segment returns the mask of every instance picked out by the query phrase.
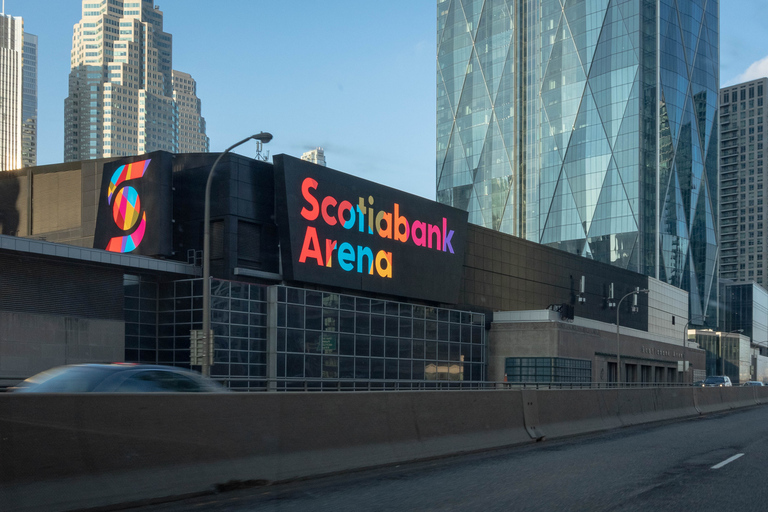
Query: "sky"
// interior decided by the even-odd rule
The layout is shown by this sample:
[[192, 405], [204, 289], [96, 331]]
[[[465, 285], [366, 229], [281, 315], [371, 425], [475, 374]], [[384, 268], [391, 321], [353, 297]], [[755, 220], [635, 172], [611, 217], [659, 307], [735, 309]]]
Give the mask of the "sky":
[[[164, 14], [164, 30], [173, 35], [173, 68], [191, 74], [196, 81], [212, 152], [220, 151], [250, 135], [265, 130], [275, 137], [265, 148], [271, 155], [283, 153], [297, 157], [315, 147], [324, 147], [328, 167], [431, 199], [435, 199], [436, 10], [436, 0], [324, 0], [155, 0]], [[63, 110], [67, 91], [73, 25], [81, 19], [81, 0], [5, 0], [5, 13], [24, 18], [25, 30], [38, 36], [38, 165], [63, 162]], [[768, 76], [768, 38], [765, 34], [768, 6], [767, 0], [721, 0], [721, 86]], [[235, 151], [249, 157], [255, 154], [255, 142], [246, 143]]]

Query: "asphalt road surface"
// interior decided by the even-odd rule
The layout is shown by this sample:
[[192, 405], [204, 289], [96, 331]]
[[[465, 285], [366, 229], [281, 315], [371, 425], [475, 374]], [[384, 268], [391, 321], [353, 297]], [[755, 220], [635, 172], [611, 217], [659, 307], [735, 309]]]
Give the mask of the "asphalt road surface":
[[690, 420], [615, 430], [610, 432], [557, 441], [546, 441], [508, 449], [291, 483], [239, 490], [137, 509], [144, 512], [210, 511], [214, 512], [401, 511], [559, 511], [768, 511], [768, 406], [708, 416]]

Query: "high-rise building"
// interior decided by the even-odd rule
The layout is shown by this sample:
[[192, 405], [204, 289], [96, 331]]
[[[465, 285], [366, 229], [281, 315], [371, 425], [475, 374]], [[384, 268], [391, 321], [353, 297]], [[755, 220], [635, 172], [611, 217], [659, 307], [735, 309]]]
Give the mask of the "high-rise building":
[[301, 159], [302, 160], [308, 161], [322, 166], [326, 166], [326, 162], [324, 154], [324, 150], [321, 146], [315, 149], [302, 154]]
[[23, 36], [22, 79], [23, 84], [22, 101], [22, 150], [21, 167], [29, 167], [37, 165], [37, 69], [38, 39], [36, 35], [25, 32]]
[[437, 200], [467, 210], [471, 222], [657, 278], [689, 291], [691, 320], [716, 321], [718, 258], [717, 206], [718, 178], [719, 0], [600, 0], [564, 3], [558, 0], [529, 0], [513, 6], [505, 0], [437, 0]]
[[0, 17], [0, 171], [6, 171], [20, 168], [22, 164], [22, 129], [22, 69], [23, 37], [23, 19], [3, 14]]
[[[149, 0], [133, 1], [103, 0], [99, 3], [82, 0], [82, 19], [74, 26], [69, 83], [69, 95], [65, 102], [65, 160], [69, 161], [146, 153], [158, 150], [177, 152], [179, 148], [179, 109], [174, 99], [172, 59], [172, 36], [163, 31], [163, 12]], [[204, 130], [205, 124], [200, 122], [199, 127]]]
[[206, 134], [205, 120], [201, 114], [201, 102], [196, 93], [196, 82], [189, 74], [174, 70], [172, 74], [173, 86], [173, 96], [178, 112], [178, 151], [185, 153], [209, 151], [209, 139]]
[[768, 244], [768, 231], [764, 217], [767, 213], [763, 187], [768, 181], [768, 168], [764, 154], [764, 127], [768, 125], [768, 114], [765, 103], [768, 90], [768, 78], [762, 78], [720, 89], [720, 175], [721, 277], [738, 282], [755, 282], [765, 286], [768, 281], [768, 255], [764, 251]]

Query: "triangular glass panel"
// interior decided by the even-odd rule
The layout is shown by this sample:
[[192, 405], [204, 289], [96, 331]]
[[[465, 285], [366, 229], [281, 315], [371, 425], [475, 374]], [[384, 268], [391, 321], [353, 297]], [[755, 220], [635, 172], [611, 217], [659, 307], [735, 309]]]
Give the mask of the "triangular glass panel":
[[476, 188], [473, 186], [471, 190], [468, 208], [468, 222], [477, 225], [485, 227], [490, 229], [490, 225], [486, 224], [484, 214], [477, 196], [476, 193]]
[[666, 103], [662, 95], [661, 101], [660, 112], [659, 165], [659, 177], [661, 190], [665, 190], [669, 185], [672, 178], [672, 171], [674, 167], [674, 149]]
[[615, 161], [611, 160], [599, 196], [589, 228], [588, 234], [590, 238], [620, 233], [638, 233], [638, 228], [634, 214], [617, 170]]
[[518, 209], [521, 202], [518, 197], [517, 189], [515, 186], [516, 181], [514, 179], [510, 179], [510, 192], [507, 198], [507, 202], [504, 208], [500, 227], [500, 231], [506, 233], [516, 236], [520, 236], [520, 230], [518, 221], [519, 217]]
[[466, 159], [463, 146], [457, 136], [453, 134], [447, 148], [444, 161], [443, 161], [438, 173], [437, 190], [446, 190], [456, 186], [473, 184], [473, 173], [470, 168]]
[[468, 210], [470, 197], [472, 192], [472, 185], [462, 185], [437, 191], [437, 201], [442, 204], [446, 204], [462, 210]]
[[718, 88], [717, 75], [713, 74], [712, 58], [710, 45], [702, 39], [698, 47], [691, 84], [700, 140], [701, 148], [707, 148], [712, 134], [711, 129], [718, 103]]
[[447, 22], [449, 14], [452, 8], [452, 2], [447, 2], [443, 8], [438, 5], [437, 22], [437, 38], [436, 45], [438, 49], [443, 39], [443, 35]]
[[[717, 46], [720, 40], [719, 19], [720, 2], [715, 0], [708, 0], [705, 9], [705, 27], [707, 35], [707, 39], [711, 48], [711, 54], [714, 56], [717, 52], [718, 46]], [[719, 78], [719, 67], [715, 65], [713, 70]], [[718, 60], [712, 63], [717, 64]]]
[[695, 121], [690, 108], [685, 108], [682, 121], [678, 143], [676, 150], [675, 163], [678, 180], [683, 191], [683, 199], [686, 212], [692, 212], [691, 191], [693, 183], [693, 165], [694, 140], [698, 138], [696, 131]]
[[465, 150], [465, 154], [471, 169], [477, 168], [478, 163], [490, 122], [492, 111], [491, 101], [476, 54], [474, 52], [468, 68], [463, 93], [457, 110], [456, 123], [456, 128], [461, 139]]
[[585, 238], [585, 227], [582, 223], [571, 191], [567, 179], [561, 179], [557, 186], [550, 209], [546, 216], [546, 220], [542, 225], [544, 226], [540, 243], [545, 244], [560, 243], [558, 242], [577, 240]]
[[686, 59], [688, 66], [689, 74], [692, 72], [694, 59], [704, 14], [702, 7], [699, 1], [683, 0], [676, 1], [682, 33], [683, 42]]
[[605, 17], [608, 4], [608, 0], [595, 0], [588, 3], [581, 0], [566, 0], [564, 14], [571, 31], [585, 74], [587, 74], [592, 64], [593, 58]]
[[438, 165], [444, 161], [452, 131], [455, 127], [454, 121], [455, 119], [455, 113], [452, 108], [448, 99], [446, 90], [439, 75], [438, 74], [437, 95], [437, 111], [436, 115], [437, 119], [436, 149]]
[[590, 236], [587, 241], [592, 251], [594, 260], [628, 270], [632, 264], [632, 256], [638, 243], [639, 235], [636, 233], [623, 233], [603, 235], [594, 237]]
[[510, 17], [505, 2], [493, 1], [485, 1], [475, 40], [475, 49], [485, 82], [492, 98], [496, 97], [496, 92], [504, 70], [509, 50], [515, 46], [512, 41], [513, 35], [512, 25], [508, 23], [502, 23], [498, 21]]
[[667, 282], [676, 286], [680, 286], [682, 281], [689, 243], [688, 238], [688, 229], [686, 223], [685, 211], [682, 202], [681, 190], [675, 174], [674, 179], [667, 189], [665, 198], [662, 204], [660, 228], [660, 237], [662, 262], [666, 269]]
[[575, 125], [567, 151], [563, 167], [563, 173], [568, 182], [582, 221], [586, 221], [585, 230], [589, 231], [589, 226], [592, 218], [611, 158], [611, 148], [606, 138], [597, 107], [587, 87]]
[[446, 16], [446, 22], [443, 32], [442, 39], [437, 48], [437, 60], [438, 70], [442, 74], [451, 104], [455, 107], [458, 103], [458, 97], [461, 92], [473, 44], [472, 34], [468, 30], [468, 25], [460, 5], [457, 1], [452, 1]]
[[621, 18], [625, 25], [625, 29], [629, 35], [632, 45], [638, 59], [640, 54], [641, 48], [640, 38], [642, 34], [642, 30], [632, 29], [637, 26], [639, 20], [643, 14], [641, 11], [642, 3], [635, 0], [614, 0], [614, 3], [621, 13]]
[[[479, 159], [478, 172], [475, 177], [475, 182], [485, 187], [483, 194], [478, 193], [480, 203], [483, 210], [491, 214], [485, 213], [485, 219], [491, 219], [492, 229], [496, 230], [500, 229], [504, 211], [508, 200], [513, 178], [516, 174], [507, 157], [502, 137], [494, 120], [492, 120], [483, 146], [483, 151]], [[487, 187], [490, 182], [490, 191]]]
[[563, 148], [567, 145], [583, 93], [586, 80], [586, 76], [580, 64], [579, 57], [567, 24], [561, 23], [556, 35], [554, 45], [546, 67], [546, 71], [541, 86], [541, 100], [549, 121], [551, 133], [555, 136], [558, 147]]
[[482, 7], [485, 2], [479, 2], [476, 0], [460, 0], [465, 19], [467, 20], [467, 30], [475, 37], [482, 11]]
[[[639, 124], [639, 103], [636, 103], [639, 92], [638, 85], [638, 65], [633, 65], [624, 68], [611, 70], [608, 77], [601, 75], [590, 75], [589, 84], [599, 109], [601, 118], [612, 149], [615, 145], [619, 130], [623, 122], [628, 122], [628, 125], [634, 126], [636, 131]], [[595, 91], [595, 87], [603, 87]], [[636, 148], [637, 143], [631, 145]]]
[[660, 2], [661, 10], [661, 28], [662, 40], [661, 45], [662, 49], [667, 49], [661, 62], [660, 76], [661, 80], [662, 94], [665, 100], [670, 127], [670, 131], [674, 142], [674, 146], [677, 146], [679, 127], [688, 87], [688, 79], [687, 66], [681, 52], [674, 50], [682, 47], [682, 42], [676, 10], [665, 0]]
[[[615, 140], [612, 153], [622, 182], [631, 206], [636, 218], [636, 222], [639, 226], [640, 200], [640, 190], [641, 182], [640, 177], [642, 173], [641, 164], [644, 160], [641, 156], [641, 150], [638, 144], [638, 130], [642, 123], [639, 116], [640, 94], [643, 85], [637, 79], [633, 86], [618, 134]], [[652, 192], [655, 196], [655, 183]]]

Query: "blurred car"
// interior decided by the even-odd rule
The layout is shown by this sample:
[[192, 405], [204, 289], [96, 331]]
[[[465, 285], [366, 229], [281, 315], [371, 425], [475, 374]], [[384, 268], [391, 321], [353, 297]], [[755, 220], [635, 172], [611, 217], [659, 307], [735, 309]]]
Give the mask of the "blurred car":
[[702, 386], [705, 387], [732, 387], [732, 382], [728, 376], [709, 376], [703, 381]]
[[748, 381], [744, 383], [743, 382], [742, 386], [764, 386], [764, 383], [760, 381]]
[[227, 392], [228, 390], [220, 384], [197, 373], [180, 368], [160, 365], [121, 363], [112, 364], [78, 364], [55, 367], [28, 378], [9, 390], [14, 392], [61, 393], [106, 392], [110, 393], [181, 392], [189, 393], [210, 392]]

